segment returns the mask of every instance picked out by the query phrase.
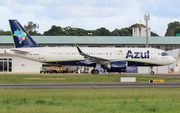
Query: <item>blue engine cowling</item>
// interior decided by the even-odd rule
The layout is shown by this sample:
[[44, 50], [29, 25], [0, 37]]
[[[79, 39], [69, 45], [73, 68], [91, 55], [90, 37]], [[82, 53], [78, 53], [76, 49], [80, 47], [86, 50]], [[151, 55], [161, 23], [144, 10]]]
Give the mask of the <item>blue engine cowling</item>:
[[112, 72], [126, 72], [127, 70], [127, 66], [128, 68], [127, 63], [126, 61], [113, 61], [115, 62], [110, 62], [107, 66], [107, 71]]

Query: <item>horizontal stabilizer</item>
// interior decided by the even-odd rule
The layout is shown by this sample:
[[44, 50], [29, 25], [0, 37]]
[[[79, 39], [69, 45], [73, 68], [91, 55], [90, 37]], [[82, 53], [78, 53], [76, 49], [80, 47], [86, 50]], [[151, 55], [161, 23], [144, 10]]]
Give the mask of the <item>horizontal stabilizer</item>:
[[16, 53], [21, 53], [19, 54], [28, 53], [30, 52], [26, 51], [15, 49], [9, 49], [12, 51]]

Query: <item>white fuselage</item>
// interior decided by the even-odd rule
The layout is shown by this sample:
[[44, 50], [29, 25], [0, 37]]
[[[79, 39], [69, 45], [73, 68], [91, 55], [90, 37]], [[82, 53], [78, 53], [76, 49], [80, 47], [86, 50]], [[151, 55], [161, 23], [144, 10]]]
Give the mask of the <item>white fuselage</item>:
[[[151, 64], [160, 65], [167, 65], [172, 64], [175, 60], [172, 56], [168, 55], [166, 56], [162, 56], [161, 53], [164, 52], [163, 50], [151, 48], [92, 48], [88, 47], [90, 48], [81, 48], [81, 49], [84, 53], [89, 55], [107, 59], [109, 59], [112, 61], [124, 61], [140, 63], [145, 63], [145, 65], [149, 63]], [[77, 48], [73, 47], [36, 47], [34, 48], [20, 48], [6, 49], [6, 53], [12, 55], [24, 58], [31, 60], [40, 62], [45, 63], [50, 63], [55, 62], [53, 63], [62, 62], [67, 62], [78, 61], [82, 61], [86, 60], [84, 57], [79, 54]], [[11, 50], [15, 50], [24, 51], [26, 52], [16, 52]]]

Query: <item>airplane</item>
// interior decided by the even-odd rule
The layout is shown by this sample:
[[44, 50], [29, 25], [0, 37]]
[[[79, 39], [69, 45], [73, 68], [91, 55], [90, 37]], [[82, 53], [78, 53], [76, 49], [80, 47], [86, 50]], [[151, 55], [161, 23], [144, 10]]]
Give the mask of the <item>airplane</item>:
[[[162, 66], [169, 65], [175, 62], [175, 59], [163, 50], [152, 48], [91, 48], [85, 47], [81, 48], [76, 44], [75, 43], [75, 47], [43, 47], [37, 44], [31, 37], [28, 33], [17, 20], [9, 20], [9, 22], [14, 43], [14, 48], [4, 50], [6, 54], [8, 54], [19, 57], [43, 63], [62, 66], [63, 65], [81, 66], [85, 66], [94, 67], [94, 68], [91, 72], [91, 74], [99, 74], [99, 71], [97, 69], [101, 67], [109, 72], [126, 72], [128, 66], [151, 66], [149, 67], [158, 66]], [[151, 71], [150, 74], [154, 74], [154, 72], [151, 67]]]

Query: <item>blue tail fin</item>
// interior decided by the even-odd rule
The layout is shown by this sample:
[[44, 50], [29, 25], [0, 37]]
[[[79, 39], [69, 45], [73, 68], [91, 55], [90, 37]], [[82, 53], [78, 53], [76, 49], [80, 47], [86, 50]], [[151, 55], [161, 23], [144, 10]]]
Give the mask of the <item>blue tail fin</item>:
[[15, 48], [28, 47], [42, 47], [36, 43], [27, 32], [21, 25], [17, 20], [9, 20], [10, 28], [11, 28], [11, 32], [14, 42], [14, 46]]

